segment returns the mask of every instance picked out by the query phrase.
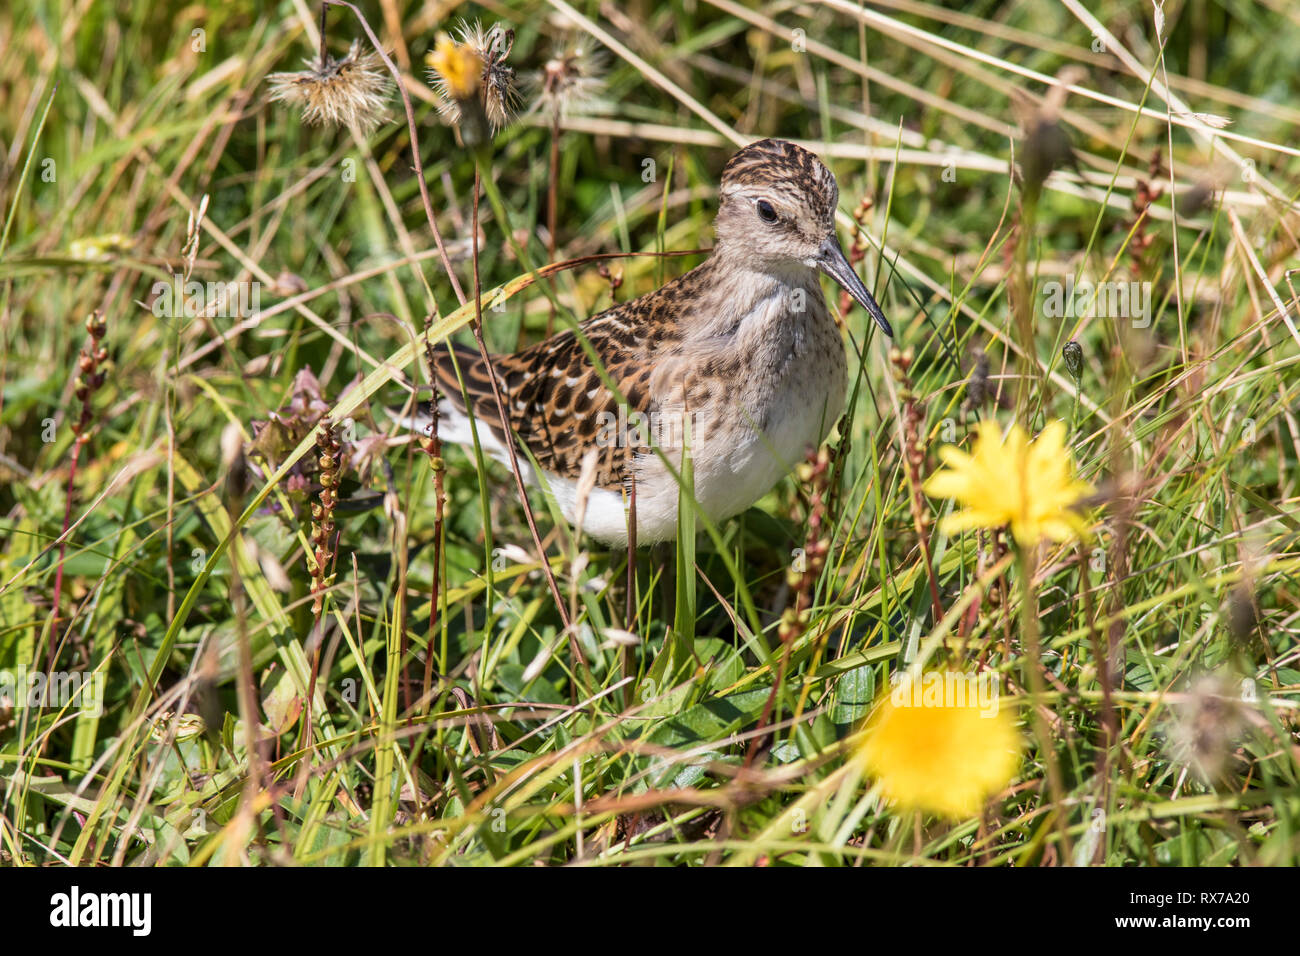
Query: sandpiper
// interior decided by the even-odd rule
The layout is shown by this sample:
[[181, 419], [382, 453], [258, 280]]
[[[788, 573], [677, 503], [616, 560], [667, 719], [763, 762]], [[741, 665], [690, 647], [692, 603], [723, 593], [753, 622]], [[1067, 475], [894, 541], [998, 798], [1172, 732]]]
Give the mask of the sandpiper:
[[[694, 497], [703, 513], [716, 523], [749, 507], [821, 442], [844, 410], [847, 370], [844, 344], [820, 290], [819, 271], [836, 280], [891, 337], [890, 324], [843, 254], [833, 228], [839, 190], [834, 176], [813, 153], [786, 141], [765, 138], [740, 150], [728, 161], [721, 178], [714, 250], [703, 264], [657, 290], [588, 318], [578, 328], [604, 369], [599, 371], [575, 331], [565, 331], [516, 354], [492, 356], [525, 479], [551, 494], [570, 523], [578, 520], [580, 487], [587, 487], [581, 529], [603, 543], [625, 547], [629, 536], [629, 501], [635, 495], [636, 543], [646, 545], [678, 536], [679, 479], [686, 449], [692, 464]], [[474, 427], [484, 452], [508, 465], [509, 458], [487, 372], [476, 349], [455, 345], [437, 354], [441, 439], [472, 448]], [[408, 427], [428, 429], [428, 417], [405, 421]]]

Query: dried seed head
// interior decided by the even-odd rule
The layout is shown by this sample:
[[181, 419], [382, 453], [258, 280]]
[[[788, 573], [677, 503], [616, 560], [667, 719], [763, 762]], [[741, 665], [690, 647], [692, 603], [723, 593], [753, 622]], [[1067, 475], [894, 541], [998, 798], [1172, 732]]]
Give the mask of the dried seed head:
[[990, 368], [987, 353], [981, 351], [976, 353], [974, 365], [967, 383], [967, 400], [971, 408], [980, 409], [991, 395], [989, 379]]
[[1232, 589], [1229, 596], [1227, 620], [1230, 634], [1238, 644], [1247, 645], [1255, 636], [1259, 621], [1257, 611], [1257, 600], [1250, 586], [1242, 582]]
[[1080, 82], [1087, 74], [1082, 68], [1072, 65], [1062, 69], [1039, 106], [1021, 90], [1013, 90], [1012, 104], [1020, 123], [1023, 140], [1019, 157], [1026, 197], [1035, 202], [1044, 182], [1054, 169], [1063, 166], [1078, 169], [1069, 135], [1059, 121], [1070, 86]]
[[355, 126], [367, 134], [387, 118], [386, 103], [392, 91], [392, 81], [379, 56], [373, 51], [362, 53], [359, 41], [354, 40], [347, 55], [340, 59], [327, 56], [323, 64], [318, 60], [307, 60], [308, 70], [271, 74], [268, 78], [272, 99], [300, 107], [305, 121], [311, 125]]
[[1246, 710], [1251, 704], [1243, 700], [1242, 683], [1220, 674], [1208, 674], [1196, 680], [1174, 708], [1175, 718], [1170, 738], [1175, 757], [1195, 771], [1204, 782], [1211, 784], [1221, 781], [1235, 738], [1244, 730]]
[[535, 99], [534, 105], [556, 116], [562, 116], [584, 112], [596, 100], [603, 88], [604, 59], [580, 44], [551, 58], [545, 65], [544, 69], [530, 78], [530, 87]]
[[1205, 178], [1198, 181], [1194, 186], [1179, 197], [1179, 216], [1192, 217], [1213, 208], [1221, 186], [1211, 179]]

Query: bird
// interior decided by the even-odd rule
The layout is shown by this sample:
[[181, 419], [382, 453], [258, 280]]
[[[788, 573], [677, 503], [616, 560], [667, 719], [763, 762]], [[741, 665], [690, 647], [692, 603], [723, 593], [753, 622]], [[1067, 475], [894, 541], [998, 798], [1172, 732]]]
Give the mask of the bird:
[[[451, 342], [435, 352], [433, 373], [439, 393], [439, 438], [472, 449], [476, 432], [483, 453], [509, 466], [508, 441], [514, 440], [521, 476], [527, 484], [543, 486], [567, 521], [606, 546], [627, 547], [633, 511], [637, 546], [675, 540], [683, 476], [689, 474], [695, 504], [714, 525], [750, 507], [822, 442], [844, 410], [848, 369], [843, 339], [823, 296], [818, 275], [830, 276], [893, 338], [890, 323], [843, 253], [834, 231], [839, 192], [835, 176], [813, 152], [788, 141], [768, 138], [740, 148], [726, 163], [720, 180], [713, 249], [704, 263], [653, 291], [612, 307], [517, 353], [490, 355], [513, 435], [504, 434], [487, 367], [477, 348]], [[393, 415], [414, 432], [430, 433], [431, 415]]]

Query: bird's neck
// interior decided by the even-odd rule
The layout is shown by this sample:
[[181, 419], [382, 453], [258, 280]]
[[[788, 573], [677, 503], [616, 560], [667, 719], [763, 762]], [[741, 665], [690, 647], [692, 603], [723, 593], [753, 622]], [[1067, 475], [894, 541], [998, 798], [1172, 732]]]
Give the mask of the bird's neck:
[[705, 341], [725, 337], [740, 341], [769, 335], [771, 324], [806, 315], [815, 318], [827, 313], [816, 270], [797, 262], [778, 264], [762, 263], [729, 246], [718, 246], [706, 262], [678, 280], [689, 285], [695, 302], [682, 330], [687, 340]]

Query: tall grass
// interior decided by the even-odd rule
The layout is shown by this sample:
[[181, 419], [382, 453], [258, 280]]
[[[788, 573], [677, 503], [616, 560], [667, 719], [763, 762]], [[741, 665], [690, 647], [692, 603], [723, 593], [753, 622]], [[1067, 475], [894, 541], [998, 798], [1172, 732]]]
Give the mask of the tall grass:
[[[1296, 295], [1300, 16], [1285, 5], [1166, 3], [1161, 34], [1146, 3], [842, 2], [576, 4], [555, 0], [443, 6], [380, 0], [362, 5], [413, 99], [430, 204], [467, 302], [460, 304], [433, 245], [401, 111], [369, 137], [308, 127], [266, 97], [265, 76], [314, 54], [318, 7], [240, 3], [174, 8], [142, 2], [14, 4], [0, 14], [4, 231], [0, 243], [0, 669], [103, 675], [102, 707], [0, 705], [0, 858], [12, 863], [607, 864], [1294, 864], [1300, 856], [1296, 734], [1300, 303]], [[504, 352], [649, 289], [700, 260], [645, 254], [708, 248], [718, 172], [736, 145], [766, 134], [802, 141], [825, 157], [839, 178], [846, 238], [861, 202], [863, 273], [911, 354], [907, 396], [859, 310], [845, 315], [853, 401], [830, 442], [830, 485], [818, 526], [829, 547], [813, 581], [788, 574], [809, 543], [808, 483], [792, 476], [743, 516], [715, 526], [690, 505], [690, 468], [683, 469], [682, 541], [629, 556], [580, 540], [535, 496], [540, 555], [508, 471], [445, 447], [446, 522], [435, 521], [435, 467], [382, 413], [426, 379], [422, 333], [470, 342], [477, 301], [485, 347]], [[851, 755], [873, 699], [917, 659], [994, 673], [1021, 714], [1028, 748], [1017, 780], [968, 822], [914, 817], [883, 801]], [[1091, 541], [1040, 549], [1021, 588], [1009, 553], [989, 535], [941, 533], [942, 502], [913, 497], [905, 446], [920, 441], [922, 472], [985, 415], [1031, 429], [1064, 418], [1082, 475], [1100, 490]], [[523, 73], [579, 39], [607, 52], [600, 97], [559, 122], [544, 108], [526, 113], [496, 137], [483, 179], [482, 247], [472, 262], [476, 159], [439, 117], [421, 64], [436, 35], [462, 16], [514, 26], [513, 65]], [[319, 624], [312, 614], [315, 421], [326, 413], [344, 442], [333, 571]], [[261, 308], [242, 315], [157, 315], [154, 284], [182, 272], [197, 282], [258, 282]], [[104, 314], [108, 355], [86, 442], [76, 451], [78, 354], [93, 310]], [[1149, 309], [1052, 311], [1053, 281], [1149, 290]], [[552, 248], [560, 261], [608, 253], [641, 253], [538, 275]], [[328, 17], [335, 53], [361, 32], [345, 10]], [[560, 197], [555, 236], [544, 230], [551, 189]], [[806, 610], [797, 629], [780, 630], [788, 608]]]

